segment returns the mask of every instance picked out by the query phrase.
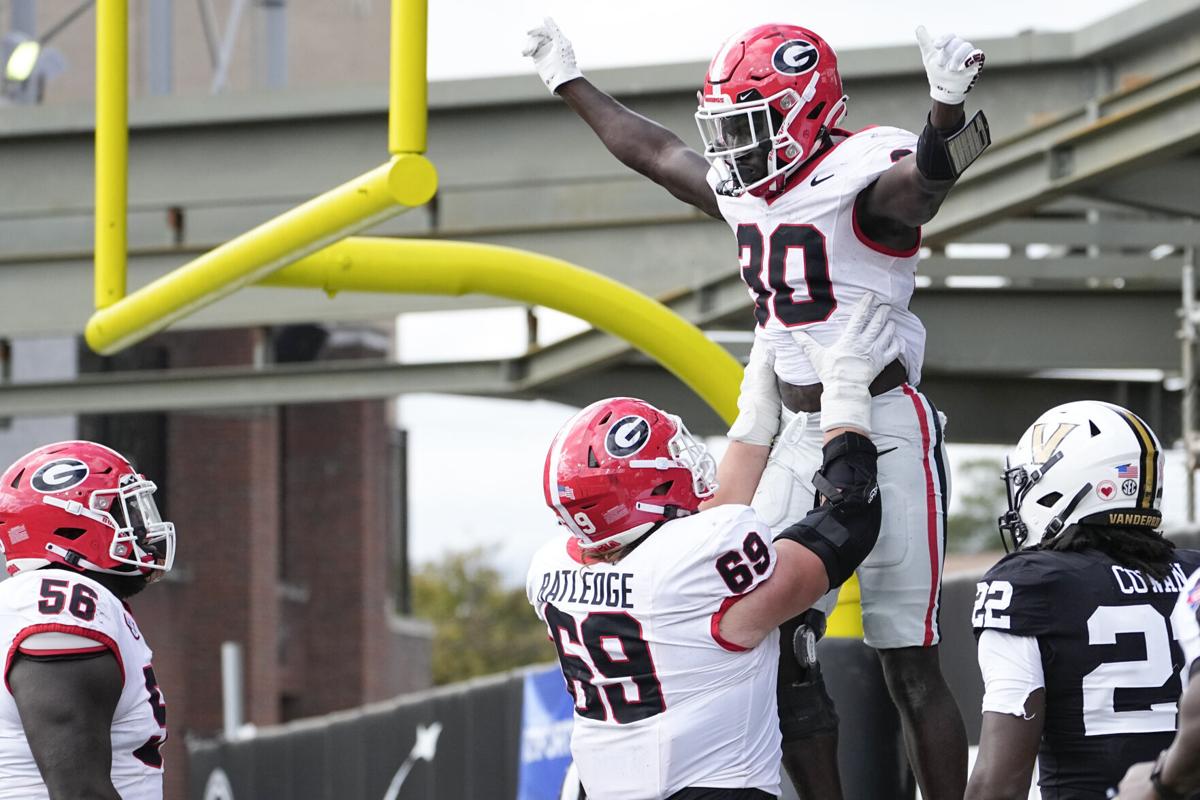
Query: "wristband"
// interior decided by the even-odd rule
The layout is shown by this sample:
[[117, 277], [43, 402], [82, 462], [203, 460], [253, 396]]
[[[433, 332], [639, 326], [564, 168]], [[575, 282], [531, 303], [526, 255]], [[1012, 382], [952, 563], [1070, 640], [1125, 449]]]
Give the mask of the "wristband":
[[929, 180], [955, 180], [981, 155], [991, 143], [990, 129], [985, 114], [980, 109], [960, 130], [948, 135], [938, 129], [927, 119], [927, 123], [919, 138], [916, 153], [916, 164], [919, 171]]

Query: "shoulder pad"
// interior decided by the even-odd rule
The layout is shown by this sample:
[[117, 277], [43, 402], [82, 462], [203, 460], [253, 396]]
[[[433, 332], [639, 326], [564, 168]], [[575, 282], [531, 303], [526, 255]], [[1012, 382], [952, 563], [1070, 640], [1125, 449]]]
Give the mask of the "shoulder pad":
[[984, 629], [994, 629], [1022, 636], [1035, 636], [1050, 632], [1054, 620], [1050, 589], [1060, 570], [1053, 553], [1022, 551], [1007, 555], [989, 570], [977, 584], [976, 598], [972, 611], [972, 625], [977, 636]]

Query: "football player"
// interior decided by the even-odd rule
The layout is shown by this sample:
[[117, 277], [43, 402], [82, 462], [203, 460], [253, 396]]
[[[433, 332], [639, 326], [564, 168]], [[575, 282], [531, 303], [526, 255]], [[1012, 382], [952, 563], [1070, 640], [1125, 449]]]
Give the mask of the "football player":
[[716, 492], [715, 462], [677, 418], [632, 397], [602, 400], [580, 411], [562, 427], [549, 448], [544, 475], [545, 501], [572, 535], [547, 542], [535, 555], [528, 574], [527, 594], [557, 649], [567, 689], [576, 704], [571, 753], [589, 800], [765, 800], [779, 795], [780, 739], [776, 701], [779, 626], [848, 578], [877, 541], [881, 513], [876, 477], [876, 450], [870, 439], [870, 381], [899, 351], [885, 311], [866, 296], [839, 339], [826, 349], [805, 338], [804, 345], [826, 384], [824, 464], [813, 479], [826, 501], [773, 539], [768, 525], [748, 506], [729, 504], [699, 511], [700, 501]]
[[[788, 334], [802, 329], [824, 344], [836, 340], [858, 296], [869, 290], [889, 301], [904, 348], [872, 383], [874, 429], [887, 456], [879, 465], [884, 519], [878, 547], [859, 572], [865, 641], [880, 653], [887, 682], [903, 723], [908, 753], [924, 797], [930, 800], [961, 800], [966, 780], [966, 737], [960, 714], [940, 672], [937, 644], [948, 481], [942, 444], [943, 417], [917, 389], [924, 353], [924, 327], [908, 306], [915, 284], [921, 226], [932, 218], [959, 176], [991, 141], [982, 112], [967, 120], [963, 104], [983, 65], [983, 52], [951, 34], [933, 39], [923, 27], [916, 33], [933, 101], [921, 136], [893, 127], [868, 127], [856, 133], [838, 127], [847, 109], [834, 50], [814, 32], [792, 25], [760, 25], [731, 37], [711, 61], [695, 114], [705, 146], [702, 156], [673, 133], [623, 106], [582, 77], [569, 40], [549, 18], [531, 33], [526, 48], [545, 84], [588, 124], [617, 159], [710, 216], [727, 221], [735, 234], [740, 267], [755, 305], [756, 341], [773, 345], [778, 391], [744, 383], [729, 448], [718, 471], [723, 490], [712, 502], [751, 502], [775, 531], [810, 509], [815, 491], [808, 479], [821, 460], [821, 385], [816, 369]], [[785, 763], [801, 796], [831, 800], [841, 797], [836, 761], [836, 717], [815, 666], [796, 658], [786, 633], [781, 666]], [[831, 593], [804, 622], [805, 629], [820, 630], [837, 597]], [[754, 347], [751, 359], [762, 359], [763, 348]]]
[[1154, 759], [1175, 736], [1182, 656], [1168, 620], [1183, 584], [1200, 563], [1200, 551], [1177, 549], [1159, 533], [1163, 458], [1158, 438], [1140, 418], [1118, 405], [1082, 400], [1048, 410], [1026, 431], [1007, 461], [1004, 477], [1008, 492], [1008, 510], [999, 520], [1002, 539], [1015, 550], [999, 562], [979, 582], [972, 620], [978, 640], [978, 659], [985, 687], [979, 755], [965, 796], [971, 799], [1025, 797], [1036, 758], [1043, 798], [1103, 798], [1133, 763]]
[[6, 654], [0, 700], [0, 798], [31, 800], [86, 797], [101, 800], [161, 800], [163, 792], [161, 745], [167, 736], [165, 704], [151, 664], [152, 654], [124, 600], [163, 576], [173, 565], [175, 538], [174, 525], [161, 519], [153, 496], [157, 488], [116, 451], [92, 442], [72, 441], [43, 446], [19, 459], [0, 476], [0, 541], [10, 578], [0, 584], [0, 652]]
[[1171, 617], [1171, 626], [1184, 654], [1184, 666], [1180, 674], [1187, 685], [1179, 702], [1178, 732], [1170, 747], [1154, 761], [1140, 763], [1130, 768], [1119, 788], [1120, 800], [1182, 800], [1200, 793], [1200, 682], [1197, 678], [1200, 673], [1200, 569], [1189, 577], [1180, 594]]

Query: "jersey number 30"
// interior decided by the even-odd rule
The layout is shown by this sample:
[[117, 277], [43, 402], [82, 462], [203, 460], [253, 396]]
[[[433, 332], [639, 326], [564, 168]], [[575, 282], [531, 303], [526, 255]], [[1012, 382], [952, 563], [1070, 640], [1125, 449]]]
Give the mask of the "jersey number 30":
[[[742, 278], [755, 294], [755, 316], [760, 326], [765, 326], [772, 315], [789, 328], [827, 320], [837, 307], [830, 278], [825, 236], [812, 225], [782, 224], [777, 226], [765, 242], [762, 232], [756, 224], [740, 224], [737, 233]], [[796, 298], [796, 278], [788, 274], [788, 257], [792, 249], [802, 250], [803, 281], [807, 291], [807, 298]], [[763, 272], [764, 256], [767, 266], [765, 282]]]
[[[571, 616], [548, 604], [545, 609], [545, 619], [557, 650], [568, 691], [575, 698], [575, 711], [581, 716], [601, 721], [609, 718], [608, 707], [615, 722], [625, 724], [648, 718], [664, 712], [666, 705], [647, 642], [642, 637], [641, 624], [627, 612], [591, 612], [579, 623]], [[629, 688], [636, 692], [636, 698], [630, 699]]]

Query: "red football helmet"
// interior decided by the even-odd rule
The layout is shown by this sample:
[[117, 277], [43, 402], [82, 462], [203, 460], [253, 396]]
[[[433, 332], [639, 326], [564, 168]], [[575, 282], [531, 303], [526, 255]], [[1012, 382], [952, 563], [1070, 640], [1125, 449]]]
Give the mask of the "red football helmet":
[[816, 152], [822, 139], [846, 114], [846, 103], [834, 50], [812, 31], [793, 25], [767, 24], [744, 31], [727, 40], [709, 66], [696, 117], [705, 145], [705, 156], [725, 178], [717, 190], [734, 196], [749, 192], [761, 197], [781, 190], [786, 177]]
[[10, 576], [56, 563], [76, 570], [122, 575], [143, 575], [154, 581], [172, 567], [175, 548], [174, 524], [162, 520], [153, 497], [157, 486], [138, 473], [126, 458], [105, 446], [86, 441], [69, 441], [43, 446], [17, 460], [0, 477], [0, 544]]
[[635, 398], [611, 398], [588, 405], [562, 427], [551, 444], [544, 467], [544, 489], [547, 505], [558, 514], [560, 521], [578, 538], [581, 549], [600, 554], [633, 542], [665, 520], [695, 513], [701, 500], [716, 492], [716, 463], [703, 444], [694, 440], [680, 419]]

